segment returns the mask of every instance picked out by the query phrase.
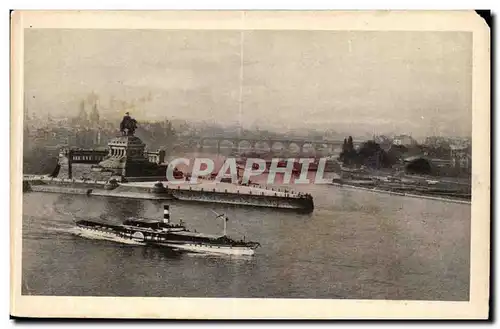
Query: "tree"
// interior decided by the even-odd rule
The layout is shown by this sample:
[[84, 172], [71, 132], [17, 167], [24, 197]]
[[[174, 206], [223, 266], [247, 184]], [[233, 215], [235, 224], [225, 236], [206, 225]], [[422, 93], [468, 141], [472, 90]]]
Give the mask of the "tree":
[[368, 167], [377, 168], [386, 167], [390, 167], [394, 164], [390, 157], [388, 157], [387, 153], [381, 148], [379, 144], [372, 140], [370, 141], [364, 142], [361, 146], [358, 151], [358, 157], [359, 163], [364, 165]]
[[363, 165], [374, 168], [391, 167], [395, 162], [380, 146], [379, 144], [372, 140], [364, 142], [357, 151], [354, 149], [352, 136], [349, 136], [344, 142], [339, 159], [343, 162], [344, 165]]
[[408, 151], [407, 147], [403, 145], [392, 145], [388, 151], [386, 153], [388, 157], [390, 162], [393, 163], [402, 162], [406, 155]]
[[345, 137], [343, 142], [342, 149], [342, 153], [344, 153], [348, 151], [348, 147], [347, 140]]
[[354, 148], [353, 143], [352, 136], [349, 136], [348, 139], [344, 139], [344, 143], [342, 147], [342, 151], [339, 157], [340, 161], [341, 161], [346, 165], [350, 165], [357, 164], [358, 162], [358, 156]]
[[348, 139], [347, 143], [348, 145], [348, 150], [350, 151], [354, 150], [353, 141], [353, 140], [352, 136], [349, 136]]

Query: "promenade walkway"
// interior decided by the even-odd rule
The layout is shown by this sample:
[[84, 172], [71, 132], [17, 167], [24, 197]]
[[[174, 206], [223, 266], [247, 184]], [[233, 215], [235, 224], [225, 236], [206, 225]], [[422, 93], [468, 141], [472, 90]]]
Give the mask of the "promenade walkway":
[[[285, 197], [299, 197], [298, 193], [293, 192], [289, 189], [279, 188], [270, 188], [254, 186], [244, 186], [221, 182], [217, 182], [208, 180], [202, 180], [195, 184], [187, 183], [179, 184], [168, 182], [162, 182], [167, 188], [172, 189], [192, 190], [201, 191], [212, 191], [233, 193], [261, 195]], [[122, 183], [121, 186], [130, 186], [152, 188], [156, 182], [131, 182], [129, 183]]]

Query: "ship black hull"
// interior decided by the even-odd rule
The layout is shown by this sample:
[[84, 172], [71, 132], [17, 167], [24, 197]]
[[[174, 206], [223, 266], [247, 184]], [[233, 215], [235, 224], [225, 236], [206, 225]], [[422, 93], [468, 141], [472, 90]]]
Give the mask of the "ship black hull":
[[155, 230], [148, 227], [135, 227], [127, 225], [117, 225], [84, 220], [76, 221], [76, 226], [84, 232], [87, 232], [104, 239], [112, 240], [120, 243], [136, 245], [152, 245], [167, 248], [172, 250], [193, 252], [200, 253], [207, 253], [237, 255], [253, 255], [255, 250], [260, 244], [252, 242], [235, 241], [224, 236], [216, 238], [207, 237], [200, 234], [190, 232], [186, 230], [174, 231], [169, 232], [167, 231]]

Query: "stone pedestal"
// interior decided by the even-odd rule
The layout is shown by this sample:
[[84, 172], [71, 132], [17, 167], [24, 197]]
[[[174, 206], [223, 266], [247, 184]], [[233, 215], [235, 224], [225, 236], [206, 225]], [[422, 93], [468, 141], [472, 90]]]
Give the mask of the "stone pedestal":
[[145, 177], [149, 176], [166, 175], [160, 172], [160, 167], [155, 163], [150, 163], [145, 154], [145, 145], [140, 138], [133, 136], [120, 136], [111, 140], [108, 144], [108, 155], [99, 164], [100, 167], [104, 168], [124, 177]]

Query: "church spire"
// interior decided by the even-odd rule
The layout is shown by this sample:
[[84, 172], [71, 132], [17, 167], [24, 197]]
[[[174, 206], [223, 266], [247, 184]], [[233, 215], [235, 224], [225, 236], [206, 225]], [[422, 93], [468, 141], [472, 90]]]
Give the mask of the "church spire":
[[90, 116], [90, 120], [92, 124], [93, 125], [95, 126], [99, 124], [100, 117], [96, 102], [94, 103]]
[[78, 120], [79, 124], [84, 125], [86, 125], [88, 121], [88, 117], [87, 113], [85, 109], [85, 103], [83, 99], [80, 103], [80, 108], [78, 116]]

